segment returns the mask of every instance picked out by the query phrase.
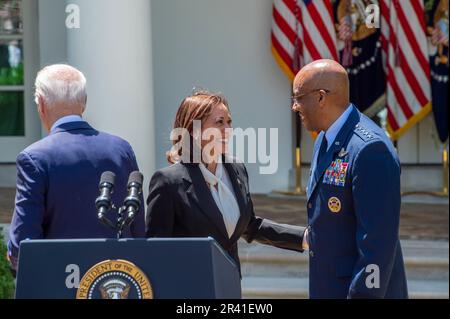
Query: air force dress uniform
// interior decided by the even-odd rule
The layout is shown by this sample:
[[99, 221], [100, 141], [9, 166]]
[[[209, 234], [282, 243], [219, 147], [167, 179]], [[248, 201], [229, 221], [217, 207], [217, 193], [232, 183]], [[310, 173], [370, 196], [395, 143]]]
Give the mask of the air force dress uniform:
[[368, 118], [357, 110], [355, 106], [351, 105], [326, 133], [322, 132], [318, 137], [314, 147], [313, 162], [309, 184], [307, 189], [308, 231], [310, 262], [310, 298], [408, 298], [403, 258], [398, 234], [401, 199], [400, 188], [400, 163], [395, 149], [383, 130]]

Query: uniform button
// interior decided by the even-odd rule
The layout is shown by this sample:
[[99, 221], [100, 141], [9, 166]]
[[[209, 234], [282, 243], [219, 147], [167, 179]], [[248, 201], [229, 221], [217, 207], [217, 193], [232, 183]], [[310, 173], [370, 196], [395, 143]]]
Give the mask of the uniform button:
[[312, 204], [310, 202], [308, 205], [309, 210], [310, 209], [312, 209]]
[[309, 252], [310, 257], [314, 257], [314, 253], [312, 250], [310, 251]]

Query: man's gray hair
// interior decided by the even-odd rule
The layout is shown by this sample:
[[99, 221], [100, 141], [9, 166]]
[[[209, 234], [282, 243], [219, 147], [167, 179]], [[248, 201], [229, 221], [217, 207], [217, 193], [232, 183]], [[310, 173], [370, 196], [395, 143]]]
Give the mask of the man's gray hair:
[[35, 82], [35, 102], [38, 104], [39, 97], [43, 98], [46, 104], [51, 107], [52, 106], [60, 103], [68, 105], [80, 105], [85, 106], [87, 97], [86, 88], [86, 79], [82, 72], [71, 66], [64, 64], [56, 64], [45, 67], [38, 73]]

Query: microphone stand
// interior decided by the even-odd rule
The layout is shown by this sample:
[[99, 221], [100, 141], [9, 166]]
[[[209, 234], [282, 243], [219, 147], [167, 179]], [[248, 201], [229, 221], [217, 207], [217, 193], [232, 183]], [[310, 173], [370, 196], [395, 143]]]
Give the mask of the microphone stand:
[[114, 205], [112, 205], [111, 210], [116, 211], [118, 216], [115, 226], [104, 214], [101, 219], [99, 218], [102, 223], [103, 224], [108, 227], [116, 231], [116, 237], [117, 239], [121, 239], [123, 235], [124, 227], [126, 224], [125, 222], [126, 218], [123, 213], [126, 209], [126, 206], [122, 206], [118, 208]]
[[121, 239], [123, 234], [123, 225], [124, 227], [123, 218], [123, 213], [126, 208], [127, 207], [123, 206], [119, 208], [118, 211], [117, 229], [117, 239]]

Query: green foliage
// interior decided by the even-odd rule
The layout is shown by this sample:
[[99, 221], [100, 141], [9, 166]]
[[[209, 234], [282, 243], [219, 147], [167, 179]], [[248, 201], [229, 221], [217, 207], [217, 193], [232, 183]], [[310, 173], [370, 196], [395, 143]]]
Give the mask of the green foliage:
[[0, 299], [8, 299], [13, 298], [15, 285], [14, 284], [14, 280], [11, 274], [10, 269], [9, 263], [6, 258], [7, 251], [6, 246], [4, 243], [3, 235], [0, 231]]
[[25, 134], [24, 107], [24, 92], [19, 91], [15, 92], [11, 91], [5, 92], [0, 92], [0, 136], [22, 136]]
[[24, 73], [23, 63], [21, 63], [16, 67], [1, 67], [0, 70], [0, 85], [23, 85], [24, 81], [23, 77]]

